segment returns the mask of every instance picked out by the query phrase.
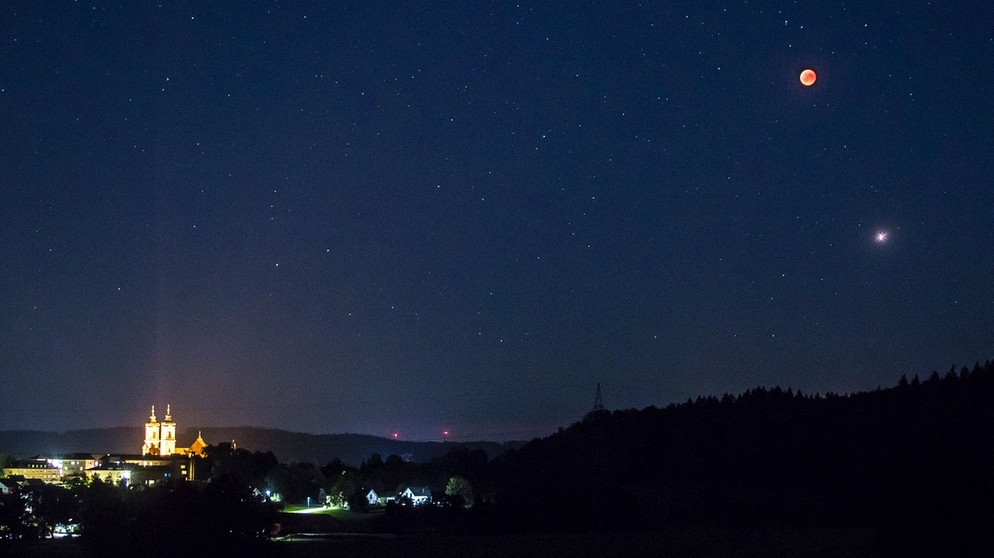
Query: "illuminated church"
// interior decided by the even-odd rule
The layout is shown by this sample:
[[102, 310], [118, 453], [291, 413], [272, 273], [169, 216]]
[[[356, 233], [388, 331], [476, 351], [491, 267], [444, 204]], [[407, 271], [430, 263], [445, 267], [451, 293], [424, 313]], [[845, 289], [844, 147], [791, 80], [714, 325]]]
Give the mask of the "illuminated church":
[[207, 445], [200, 434], [190, 447], [176, 447], [176, 423], [172, 420], [170, 405], [167, 404], [166, 414], [161, 422], [157, 421], [153, 404], [149, 420], [145, 425], [145, 438], [142, 450], [142, 456], [170, 456], [174, 455], [189, 456], [203, 456], [203, 451]]

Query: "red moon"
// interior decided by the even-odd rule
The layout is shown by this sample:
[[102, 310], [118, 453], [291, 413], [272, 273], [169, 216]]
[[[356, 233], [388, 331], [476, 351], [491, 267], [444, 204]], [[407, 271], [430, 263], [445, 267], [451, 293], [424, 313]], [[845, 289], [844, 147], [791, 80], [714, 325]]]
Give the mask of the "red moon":
[[815, 71], [811, 69], [806, 69], [801, 72], [799, 79], [803, 86], [810, 86], [814, 84], [817, 78]]

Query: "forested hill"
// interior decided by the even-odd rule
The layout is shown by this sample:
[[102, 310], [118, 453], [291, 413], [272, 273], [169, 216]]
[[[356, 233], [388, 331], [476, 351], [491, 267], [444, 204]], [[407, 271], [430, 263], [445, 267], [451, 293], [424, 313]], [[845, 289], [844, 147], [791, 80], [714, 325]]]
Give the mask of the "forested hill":
[[536, 440], [506, 455], [502, 501], [515, 509], [522, 523], [556, 529], [627, 529], [689, 523], [740, 526], [793, 525], [838, 525], [871, 527], [896, 540], [916, 540], [914, 535], [934, 529], [949, 533], [984, 532], [994, 519], [994, 364], [988, 363], [932, 375], [926, 380], [902, 378], [896, 387], [849, 395], [807, 395], [784, 389], [754, 389], [737, 396], [705, 397], [664, 408], [598, 412], [548, 438]]
[[[323, 465], [337, 458], [346, 463], [356, 466], [375, 453], [385, 457], [391, 455], [405, 456], [417, 462], [426, 462], [444, 454], [458, 445], [472, 450], [482, 449], [492, 458], [507, 449], [521, 444], [511, 443], [507, 445], [489, 441], [465, 442], [433, 442], [396, 440], [361, 434], [313, 434], [249, 427], [202, 428], [204, 440], [213, 445], [234, 440], [239, 447], [252, 451], [272, 451], [281, 462], [305, 462]], [[194, 440], [200, 429], [190, 427], [186, 432], [186, 439]]]
[[117, 427], [98, 429], [74, 430], [62, 432], [23, 430], [10, 430], [0, 431], [0, 453], [17, 458], [23, 458], [35, 455], [54, 456], [73, 452], [90, 453], [139, 453], [144, 435], [142, 427]]
[[[400, 441], [373, 436], [356, 434], [312, 434], [253, 427], [189, 427], [177, 435], [180, 446], [189, 446], [201, 432], [207, 444], [215, 445], [234, 440], [239, 448], [251, 451], [272, 452], [280, 461], [325, 464], [337, 458], [347, 463], [357, 465], [374, 453], [386, 456], [393, 454], [407, 456], [416, 461], [425, 462], [444, 454], [455, 446], [484, 450], [491, 458], [514, 445], [483, 441], [456, 443]], [[72, 452], [136, 454], [140, 452], [144, 432], [141, 427], [121, 427], [105, 429], [73, 430], [62, 433], [38, 431], [0, 431], [0, 453], [22, 458], [37, 455], [55, 456]]]

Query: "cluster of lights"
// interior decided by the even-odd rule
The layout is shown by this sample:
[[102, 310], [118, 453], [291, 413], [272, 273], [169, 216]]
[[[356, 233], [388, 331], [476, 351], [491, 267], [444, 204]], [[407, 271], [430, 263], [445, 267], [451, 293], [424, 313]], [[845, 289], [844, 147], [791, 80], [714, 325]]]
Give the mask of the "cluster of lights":
[[[393, 432], [390, 437], [394, 440], [398, 440], [399, 438], [399, 432]], [[450, 434], [450, 430], [446, 429], [441, 432], [441, 433], [443, 437], [448, 437]]]

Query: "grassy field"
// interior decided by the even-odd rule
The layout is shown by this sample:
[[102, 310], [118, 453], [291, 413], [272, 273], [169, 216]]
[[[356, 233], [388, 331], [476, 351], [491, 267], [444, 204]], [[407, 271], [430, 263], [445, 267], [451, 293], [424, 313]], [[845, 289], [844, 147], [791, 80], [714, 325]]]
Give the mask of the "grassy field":
[[540, 557], [561, 558], [649, 557], [803, 557], [807, 558], [836, 557], [872, 557], [872, 533], [863, 531], [814, 530], [757, 532], [749, 531], [697, 530], [666, 533], [641, 534], [469, 536], [422, 535], [385, 538], [369, 537], [343, 537], [315, 540], [304, 540], [281, 543], [287, 558], [351, 557], [360, 558], [456, 558]]
[[[744, 558], [787, 557], [821, 558], [838, 557], [852, 558], [873, 557], [871, 531], [819, 529], [815, 530], [778, 530], [765, 532], [729, 530], [692, 530], [663, 533], [542, 535], [466, 536], [423, 534], [407, 536], [359, 535], [332, 535], [325, 538], [308, 538], [298, 537], [275, 543], [278, 558], [466, 558], [545, 557], [553, 558], [670, 557], [740, 557]], [[78, 540], [56, 540], [0, 549], [9, 558], [85, 558]]]
[[[336, 532], [359, 533], [371, 533], [375, 531], [377, 521], [382, 518], [383, 514], [382, 510], [369, 513], [356, 513], [338, 508], [320, 508], [286, 507], [280, 515], [280, 523], [284, 526], [285, 530], [299, 532]], [[313, 528], [308, 528], [309, 523]]]

